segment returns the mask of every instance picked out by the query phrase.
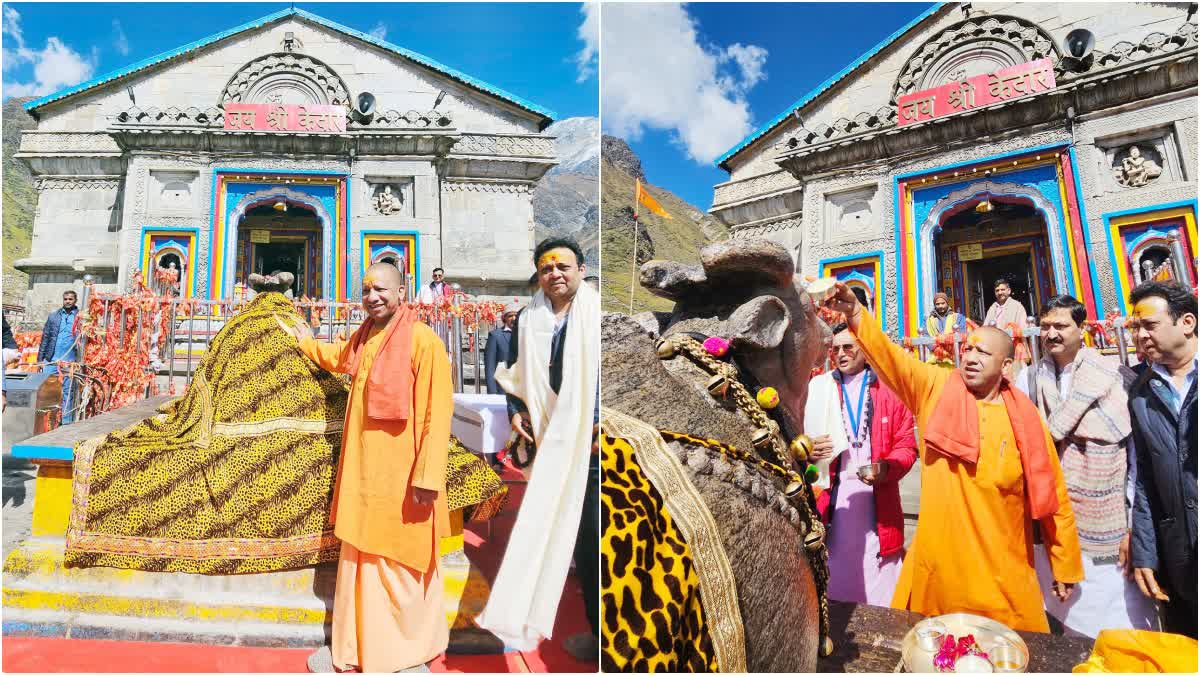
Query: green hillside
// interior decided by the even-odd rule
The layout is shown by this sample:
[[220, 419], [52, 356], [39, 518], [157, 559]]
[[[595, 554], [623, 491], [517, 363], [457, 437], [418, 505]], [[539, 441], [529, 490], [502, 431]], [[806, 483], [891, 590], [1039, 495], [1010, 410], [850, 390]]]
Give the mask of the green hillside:
[[[634, 204], [635, 178], [606, 159], [602, 163], [601, 179], [602, 301], [604, 311], [629, 312], [630, 281], [633, 277], [633, 237], [632, 208]], [[704, 245], [727, 237], [727, 228], [714, 218], [701, 212], [668, 191], [643, 183], [644, 187], [673, 218], [667, 220], [641, 209], [640, 222], [646, 233], [639, 238], [638, 256], [640, 263], [652, 258], [698, 263], [698, 252]], [[649, 310], [664, 311], [671, 309], [672, 302], [652, 295], [638, 285], [634, 291], [633, 313]], [[647, 235], [653, 249], [652, 256], [646, 253]]]
[[27, 275], [14, 269], [11, 264], [16, 260], [28, 256], [31, 244], [33, 217], [36, 201], [36, 195], [31, 174], [27, 164], [13, 158], [20, 143], [20, 131], [35, 128], [36, 123], [21, 106], [31, 98], [12, 98], [4, 103], [2, 139], [3, 149], [3, 302], [8, 303], [23, 303], [25, 291], [28, 285]]

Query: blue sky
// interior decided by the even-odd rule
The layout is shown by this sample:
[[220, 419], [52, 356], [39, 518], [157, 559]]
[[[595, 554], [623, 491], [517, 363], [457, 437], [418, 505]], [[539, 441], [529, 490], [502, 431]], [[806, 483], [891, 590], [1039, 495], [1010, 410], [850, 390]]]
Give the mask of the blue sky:
[[625, 138], [641, 159], [649, 182], [666, 188], [704, 211], [711, 205], [713, 185], [728, 179], [728, 174], [711, 162], [754, 130], [791, 106], [795, 101], [930, 7], [928, 2], [914, 3], [718, 3], [605, 5], [603, 12], [603, 124], [606, 132]]
[[[578, 3], [299, 3], [295, 6], [354, 29], [379, 35], [390, 42], [422, 54], [557, 113], [558, 118], [597, 115], [599, 95], [594, 66], [581, 68], [577, 58], [588, 44], [579, 37], [585, 16]], [[289, 7], [289, 3], [162, 3], [4, 3], [4, 95], [43, 95]]]

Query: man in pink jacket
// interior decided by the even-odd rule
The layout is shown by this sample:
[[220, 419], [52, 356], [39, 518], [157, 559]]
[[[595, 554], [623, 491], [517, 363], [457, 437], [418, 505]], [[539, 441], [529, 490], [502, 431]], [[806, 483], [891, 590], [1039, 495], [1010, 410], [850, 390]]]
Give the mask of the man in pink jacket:
[[830, 579], [828, 598], [889, 607], [904, 555], [904, 526], [898, 483], [917, 459], [913, 416], [890, 389], [883, 385], [869, 368], [853, 334], [842, 324], [833, 328], [833, 358], [836, 369], [811, 381], [805, 414], [806, 433], [814, 440], [813, 461], [831, 460], [828, 497], [817, 502], [829, 527], [828, 539]]

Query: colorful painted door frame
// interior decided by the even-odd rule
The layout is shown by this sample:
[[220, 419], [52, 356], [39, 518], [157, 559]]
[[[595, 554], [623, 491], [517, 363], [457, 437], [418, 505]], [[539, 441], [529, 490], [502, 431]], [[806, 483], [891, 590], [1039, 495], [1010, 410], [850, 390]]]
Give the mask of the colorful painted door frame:
[[886, 330], [888, 326], [885, 285], [884, 281], [885, 267], [883, 251], [879, 250], [827, 259], [819, 260], [820, 276], [831, 276], [854, 288], [861, 288], [875, 305], [873, 314], [880, 320], [882, 328]]
[[1046, 223], [1046, 234], [1053, 262], [1064, 261], [1066, 265], [1052, 264], [1056, 292], [1078, 295], [1092, 318], [1097, 317], [1095, 269], [1088, 254], [1089, 243], [1083, 221], [1073, 156], [1066, 143], [1033, 148], [896, 176], [894, 180], [895, 212], [894, 236], [899, 271], [897, 292], [900, 333], [907, 335], [917, 335], [935, 290], [938, 262], [934, 253], [934, 236], [941, 226], [943, 214], [988, 194], [1027, 200], [1040, 212]]
[[321, 255], [322, 298], [345, 301], [349, 293], [349, 240], [348, 236], [349, 202], [347, 195], [347, 174], [335, 172], [219, 168], [214, 170], [211, 212], [211, 225], [208, 234], [209, 273], [205, 289], [206, 297], [212, 299], [232, 296], [236, 272], [239, 223], [248, 209], [263, 204], [281, 201], [311, 209], [322, 223], [321, 240], [322, 250], [329, 255]]
[[180, 280], [180, 297], [192, 297], [197, 290], [197, 244], [200, 231], [196, 228], [183, 228], [144, 226], [142, 230], [140, 256], [143, 281], [149, 286], [151, 282], [154, 270], [160, 257], [168, 253], [173, 253], [179, 257], [184, 268]]
[[[1136, 262], [1145, 245], [1161, 241], [1170, 247], [1179, 246], [1177, 258], [1182, 258], [1183, 272], [1189, 274], [1193, 285], [1197, 283], [1196, 259], [1197, 255], [1197, 199], [1150, 206], [1141, 208], [1102, 214], [1107, 239], [1106, 243], [1117, 293], [1117, 309], [1124, 315], [1129, 315], [1128, 296], [1134, 286], [1130, 265], [1131, 261]], [[1173, 233], [1176, 240], [1170, 241]]]
[[364, 270], [378, 259], [389, 254], [397, 257], [403, 261], [405, 268], [403, 272], [411, 276], [413, 283], [419, 286], [421, 282], [420, 258], [420, 233], [412, 230], [392, 230], [373, 229], [360, 231], [362, 256], [360, 270]]

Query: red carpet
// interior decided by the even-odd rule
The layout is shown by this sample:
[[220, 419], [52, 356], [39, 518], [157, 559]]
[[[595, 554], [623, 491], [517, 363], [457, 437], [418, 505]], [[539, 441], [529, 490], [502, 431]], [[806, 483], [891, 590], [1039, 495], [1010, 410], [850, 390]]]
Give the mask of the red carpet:
[[[51, 638], [4, 637], [2, 667], [6, 672], [307, 672], [306, 659], [311, 650], [216, 646], [196, 644], [57, 639]], [[565, 652], [561, 644], [568, 636], [589, 630], [577, 579], [572, 572], [565, 585], [552, 640], [542, 642], [535, 651], [492, 655], [444, 655], [429, 664], [432, 672], [597, 672], [598, 663], [578, 661]], [[464, 534], [466, 554], [490, 581], [496, 574], [524, 492], [524, 484], [510, 483], [511, 496], [505, 509], [493, 519], [490, 530], [487, 524], [469, 524]], [[505, 480], [520, 481], [520, 474], [510, 470], [504, 472]]]

